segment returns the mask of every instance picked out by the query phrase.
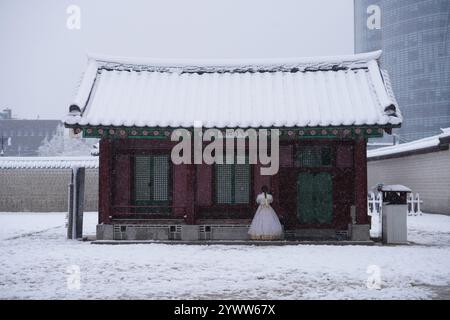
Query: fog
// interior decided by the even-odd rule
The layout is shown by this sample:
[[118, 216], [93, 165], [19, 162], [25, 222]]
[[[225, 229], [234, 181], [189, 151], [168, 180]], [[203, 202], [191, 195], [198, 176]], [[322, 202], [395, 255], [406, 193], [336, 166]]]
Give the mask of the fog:
[[[12, 108], [14, 117], [32, 119], [59, 119], [63, 117], [73, 96], [85, 66], [87, 51], [111, 55], [163, 58], [271, 58], [332, 55], [353, 53], [353, 0], [286, 0], [282, 1], [268, 0], [154, 0], [150, 1], [138, 0], [121, 1], [117, 0], [0, 0], [0, 109], [7, 107]], [[71, 4], [80, 7], [80, 29], [68, 29], [66, 23], [70, 15], [66, 11]]]

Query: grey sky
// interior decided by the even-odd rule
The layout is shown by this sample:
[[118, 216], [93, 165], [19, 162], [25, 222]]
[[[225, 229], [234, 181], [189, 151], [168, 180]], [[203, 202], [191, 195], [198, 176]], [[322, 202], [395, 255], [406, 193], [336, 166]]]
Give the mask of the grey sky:
[[[353, 0], [167, 0], [0, 0], [0, 108], [9, 107], [13, 109], [13, 114], [20, 118], [61, 119], [66, 112], [86, 63], [86, 51], [111, 55], [164, 58], [271, 58], [346, 54], [353, 53]], [[81, 7], [81, 30], [70, 30], [66, 28], [67, 8], [71, 3]]]

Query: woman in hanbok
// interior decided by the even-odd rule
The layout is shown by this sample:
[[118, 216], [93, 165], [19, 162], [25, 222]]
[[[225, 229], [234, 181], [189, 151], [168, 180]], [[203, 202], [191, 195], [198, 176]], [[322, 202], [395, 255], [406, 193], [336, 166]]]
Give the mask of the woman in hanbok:
[[268, 194], [268, 187], [264, 185], [261, 189], [262, 193], [258, 195], [256, 201], [259, 206], [251, 224], [250, 228], [248, 232], [252, 240], [276, 240], [281, 239], [282, 233], [282, 227], [277, 215], [273, 209], [270, 205], [273, 201], [272, 195]]

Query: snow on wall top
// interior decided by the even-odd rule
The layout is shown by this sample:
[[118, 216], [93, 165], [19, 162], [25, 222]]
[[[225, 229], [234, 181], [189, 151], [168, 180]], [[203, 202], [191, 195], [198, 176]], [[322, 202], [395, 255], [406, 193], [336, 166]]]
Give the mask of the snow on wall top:
[[386, 156], [415, 151], [429, 148], [436, 147], [440, 145], [443, 139], [450, 139], [450, 128], [444, 128], [446, 129], [441, 129], [442, 133], [441, 134], [414, 141], [393, 146], [385, 147], [373, 150], [368, 151], [367, 155], [368, 159], [373, 158]]
[[65, 124], [71, 126], [182, 127], [192, 127], [198, 120], [206, 127], [301, 127], [379, 125], [399, 125], [402, 119], [389, 84], [379, 68], [378, 61], [381, 51], [363, 54], [337, 57], [266, 60], [218, 60], [196, 61], [149, 60], [107, 57], [91, 55], [76, 97], [65, 120]]
[[0, 157], [0, 169], [69, 169], [75, 167], [82, 167], [95, 169], [99, 167], [98, 161], [98, 157]]

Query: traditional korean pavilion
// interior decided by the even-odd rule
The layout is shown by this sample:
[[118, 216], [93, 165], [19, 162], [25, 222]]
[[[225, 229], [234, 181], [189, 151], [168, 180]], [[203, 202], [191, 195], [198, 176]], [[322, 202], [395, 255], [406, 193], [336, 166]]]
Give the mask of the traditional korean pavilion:
[[[402, 118], [392, 91], [387, 73], [379, 67], [380, 51], [364, 54], [337, 57], [266, 60], [237, 60], [187, 61], [153, 60], [91, 56], [74, 101], [65, 120], [65, 125], [87, 138], [100, 138], [99, 183], [99, 224], [97, 228], [97, 239], [114, 240], [235, 240], [248, 238], [247, 230], [257, 207], [255, 200], [263, 185], [268, 185], [274, 198], [273, 207], [279, 216], [287, 239], [302, 239], [369, 240], [369, 222], [367, 211], [367, 178], [366, 145], [369, 138], [381, 137], [401, 124]], [[174, 164], [171, 160], [171, 149], [179, 142], [171, 141], [172, 131], [181, 128], [193, 131], [195, 121], [201, 121], [204, 128], [279, 129], [280, 166], [277, 174], [270, 176], [260, 174], [261, 164]]]

